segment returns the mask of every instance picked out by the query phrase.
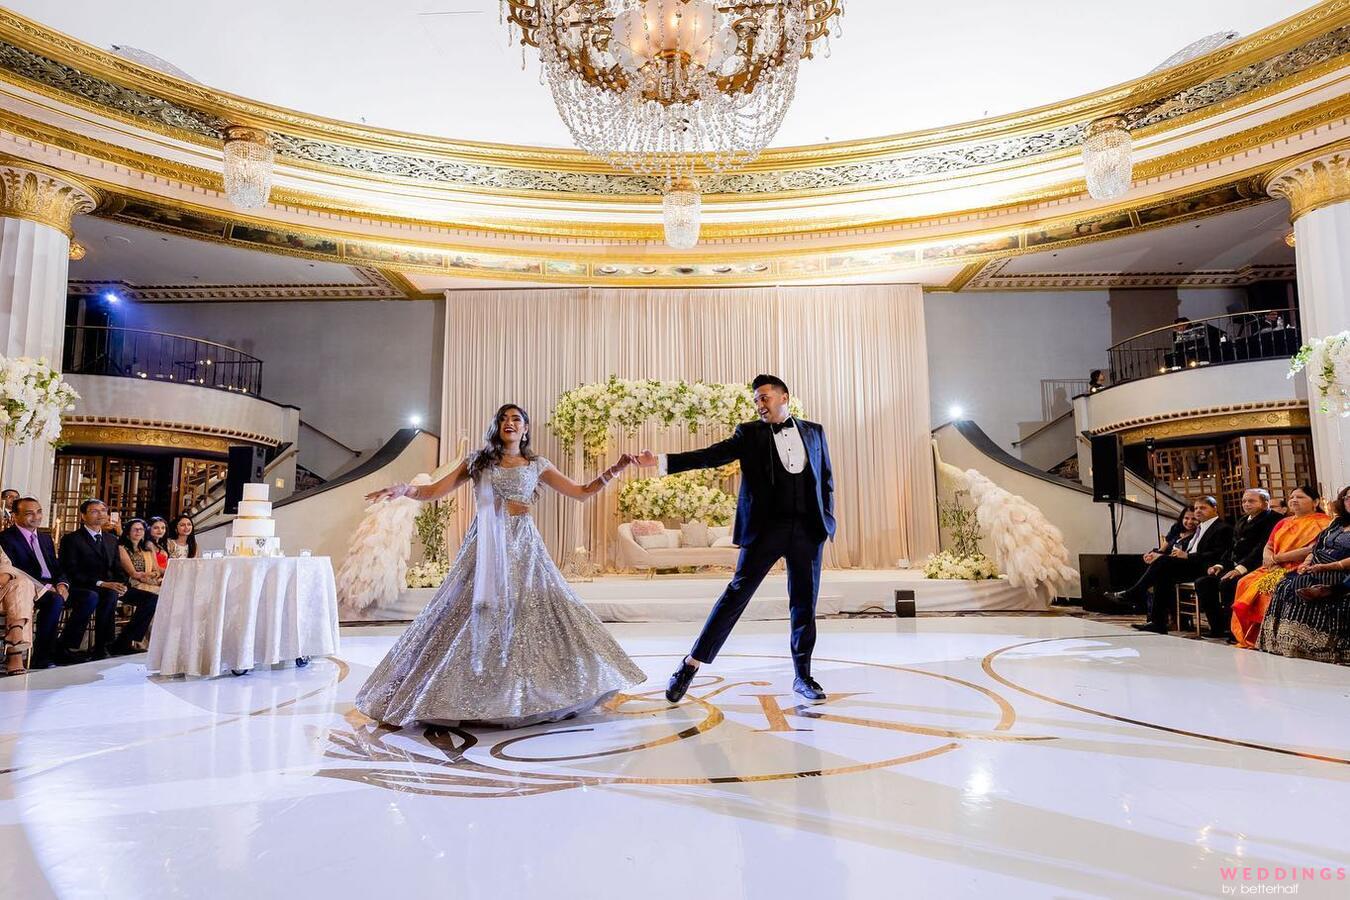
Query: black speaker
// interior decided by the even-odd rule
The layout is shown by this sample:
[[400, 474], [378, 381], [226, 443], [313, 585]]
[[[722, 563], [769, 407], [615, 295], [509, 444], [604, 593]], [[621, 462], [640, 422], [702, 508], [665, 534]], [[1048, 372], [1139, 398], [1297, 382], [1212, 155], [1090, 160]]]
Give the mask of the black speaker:
[[915, 592], [912, 590], [905, 590], [897, 589], [895, 592], [895, 613], [896, 617], [907, 618], [914, 618], [916, 614]]
[[264, 481], [265, 457], [265, 448], [240, 445], [230, 447], [228, 451], [228, 465], [224, 506], [223, 513], [230, 515], [236, 514], [243, 492], [243, 485], [249, 483], [260, 483]]
[[1132, 614], [1141, 610], [1131, 604], [1121, 604], [1106, 597], [1107, 592], [1124, 589], [1135, 583], [1147, 567], [1141, 556], [1136, 554], [1080, 554], [1079, 565], [1082, 594], [1082, 605], [1085, 611], [1121, 615]]
[[1118, 503], [1123, 500], [1125, 493], [1125, 481], [1120, 438], [1116, 435], [1104, 435], [1091, 438], [1091, 459], [1094, 501], [1101, 503]]

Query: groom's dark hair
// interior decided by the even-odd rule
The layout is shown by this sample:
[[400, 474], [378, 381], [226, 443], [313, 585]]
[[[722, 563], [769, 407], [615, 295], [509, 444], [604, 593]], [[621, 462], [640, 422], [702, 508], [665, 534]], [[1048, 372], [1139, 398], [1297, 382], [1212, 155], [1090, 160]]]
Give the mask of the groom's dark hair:
[[774, 386], [786, 393], [790, 393], [787, 384], [779, 378], [775, 376], [767, 374], [760, 374], [755, 377], [751, 385], [753, 391], [765, 386]]

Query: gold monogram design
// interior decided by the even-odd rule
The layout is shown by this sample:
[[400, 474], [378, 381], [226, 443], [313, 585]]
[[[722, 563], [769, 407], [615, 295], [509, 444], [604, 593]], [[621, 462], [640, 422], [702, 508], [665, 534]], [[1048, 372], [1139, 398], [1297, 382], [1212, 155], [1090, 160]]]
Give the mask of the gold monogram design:
[[[968, 741], [1042, 741], [1054, 738], [1012, 733], [1016, 717], [1012, 706], [993, 690], [956, 677], [904, 666], [839, 660], [855, 667], [834, 673], [841, 680], [851, 675], [871, 690], [833, 692], [824, 704], [804, 705], [780, 682], [783, 657], [724, 654], [723, 658], [772, 661], [775, 680], [699, 676], [684, 705], [670, 706], [659, 690], [617, 696], [596, 715], [493, 741], [496, 730], [463, 727], [422, 729], [420, 741], [403, 730], [375, 723], [354, 710], [346, 716], [352, 729], [328, 733], [328, 757], [345, 763], [316, 773], [401, 792], [450, 797], [518, 797], [600, 785], [716, 785], [831, 776], [894, 767], [957, 751]], [[934, 680], [943, 691], [945, 711], [911, 698], [922, 680]], [[860, 728], [872, 734], [867, 741], [855, 740]], [[855, 758], [863, 746], [872, 758]], [[661, 654], [659, 659], [672, 663], [677, 657]], [[810, 738], [791, 737], [809, 731]]]

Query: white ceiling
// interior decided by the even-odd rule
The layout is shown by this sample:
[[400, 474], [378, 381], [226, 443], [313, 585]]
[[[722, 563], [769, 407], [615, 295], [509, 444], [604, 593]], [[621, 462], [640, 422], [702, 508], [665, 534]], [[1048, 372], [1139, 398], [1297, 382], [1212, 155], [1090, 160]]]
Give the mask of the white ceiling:
[[1248, 265], [1293, 265], [1295, 251], [1284, 243], [1284, 237], [1290, 230], [1288, 205], [1283, 202], [1270, 202], [1192, 222], [1102, 241], [1088, 243], [1058, 251], [1013, 257], [999, 272], [1004, 275], [1114, 273], [1148, 273], [1212, 271], [1233, 271]]
[[[343, 120], [452, 138], [570, 147], [531, 50], [523, 72], [519, 47], [508, 48], [496, 0], [327, 0], [322, 4], [268, 0], [59, 0], [6, 0], [5, 6], [97, 46], [130, 45], [161, 57], [208, 85], [270, 103]], [[1223, 4], [1150, 0], [1122, 3], [1033, 0], [1011, 3], [988, 0], [927, 4], [880, 0], [846, 0], [843, 37], [834, 43], [832, 56], [804, 64], [797, 97], [775, 142], [779, 146], [853, 139], [941, 126], [1047, 104], [1138, 77], [1193, 40], [1229, 28], [1247, 34], [1316, 4], [1311, 0], [1231, 0]]]
[[69, 278], [74, 281], [102, 281], [140, 286], [276, 285], [313, 284], [350, 284], [358, 280], [349, 266], [251, 250], [158, 232], [92, 216], [79, 216], [75, 220], [76, 239], [86, 247], [86, 257], [70, 263]]

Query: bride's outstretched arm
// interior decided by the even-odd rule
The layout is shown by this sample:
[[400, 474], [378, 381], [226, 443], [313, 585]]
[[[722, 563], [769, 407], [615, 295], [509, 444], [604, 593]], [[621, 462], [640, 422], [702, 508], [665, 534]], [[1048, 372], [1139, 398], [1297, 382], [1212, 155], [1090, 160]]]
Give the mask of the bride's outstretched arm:
[[594, 479], [583, 485], [575, 482], [550, 465], [540, 476], [540, 480], [554, 490], [573, 499], [584, 501], [600, 493], [612, 478], [633, 463], [632, 457], [628, 454], [623, 454], [618, 462], [611, 466]]
[[430, 501], [438, 499], [451, 493], [469, 479], [468, 472], [468, 463], [466, 459], [444, 477], [434, 483], [416, 486], [405, 484], [398, 484], [378, 490], [366, 495], [365, 499], [370, 502], [406, 497], [421, 501]]

